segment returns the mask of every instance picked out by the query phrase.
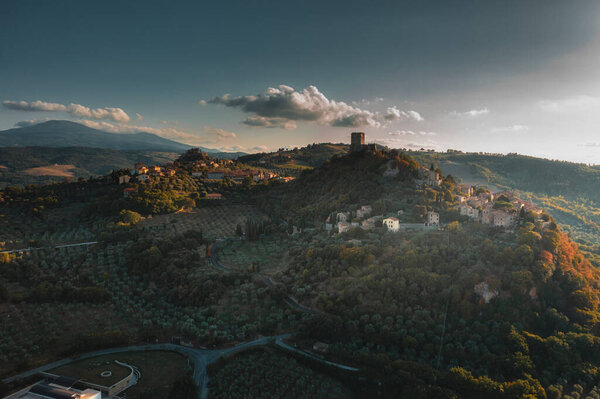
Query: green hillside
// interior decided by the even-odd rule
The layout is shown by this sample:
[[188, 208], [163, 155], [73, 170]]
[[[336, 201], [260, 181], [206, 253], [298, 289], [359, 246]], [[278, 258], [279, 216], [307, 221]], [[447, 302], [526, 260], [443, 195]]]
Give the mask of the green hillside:
[[31, 175], [26, 173], [27, 169], [57, 165], [71, 165], [75, 168], [69, 170], [74, 180], [80, 177], [87, 178], [91, 176], [104, 175], [115, 169], [130, 168], [137, 162], [142, 162], [148, 164], [162, 164], [173, 161], [179, 154], [175, 153], [153, 152], [126, 152], [108, 149], [79, 147], [56, 148], [44, 147], [0, 147], [0, 187], [33, 184], [43, 184], [64, 180], [65, 176]]
[[506, 188], [519, 191], [521, 196], [532, 200], [547, 210], [594, 258], [596, 263], [600, 266], [600, 167], [561, 161], [543, 159], [515, 154], [502, 155], [452, 152], [447, 153], [413, 152], [409, 154], [424, 165], [435, 164], [447, 172], [468, 183], [477, 184], [499, 189]]

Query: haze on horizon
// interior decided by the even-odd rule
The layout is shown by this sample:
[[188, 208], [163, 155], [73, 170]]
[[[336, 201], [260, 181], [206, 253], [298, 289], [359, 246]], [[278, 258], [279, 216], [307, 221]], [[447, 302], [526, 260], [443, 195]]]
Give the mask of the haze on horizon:
[[349, 131], [365, 131], [367, 140], [398, 148], [500, 152], [511, 152], [571, 161], [600, 164], [600, 3], [593, 1], [580, 2], [516, 0], [497, 2], [463, 1], [412, 1], [384, 2], [346, 1], [266, 2], [262, 1], [209, 3], [140, 1], [88, 3], [70, 0], [55, 2], [9, 0], [0, 8], [0, 130], [51, 119], [67, 119], [112, 132], [146, 131], [192, 145], [251, 152], [304, 145], [315, 142], [348, 142]]

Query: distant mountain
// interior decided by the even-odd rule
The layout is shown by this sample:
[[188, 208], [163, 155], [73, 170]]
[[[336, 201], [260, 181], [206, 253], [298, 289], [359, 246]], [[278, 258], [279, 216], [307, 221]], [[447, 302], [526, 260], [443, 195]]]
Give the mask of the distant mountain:
[[60, 120], [53, 120], [31, 126], [0, 131], [0, 145], [7, 147], [25, 147], [30, 146], [53, 147], [87, 147], [104, 148], [125, 151], [151, 151], [182, 152], [192, 147], [191, 146], [160, 137], [154, 134], [141, 132], [140, 133], [126, 134], [111, 133], [91, 128], [75, 122]]

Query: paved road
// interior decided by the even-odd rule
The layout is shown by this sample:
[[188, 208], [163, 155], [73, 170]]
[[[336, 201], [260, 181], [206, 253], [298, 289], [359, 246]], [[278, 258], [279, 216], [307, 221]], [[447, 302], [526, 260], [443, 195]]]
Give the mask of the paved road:
[[[216, 250], [220, 245], [226, 241], [226, 239], [217, 239], [215, 243], [211, 245], [210, 250], [210, 261], [213, 267], [218, 270], [226, 272], [231, 272], [235, 270], [221, 264], [216, 255]], [[301, 304], [294, 298], [288, 295], [286, 295], [284, 299], [285, 302], [292, 307], [300, 311], [313, 314], [319, 314], [320, 312], [314, 309], [305, 306]], [[268, 277], [258, 274], [257, 277], [264, 282], [269, 286], [274, 286], [276, 283]]]
[[291, 337], [291, 334], [282, 334], [282, 335], [263, 337], [228, 348], [209, 350], [191, 348], [173, 344], [159, 344], [130, 346], [126, 347], [105, 349], [86, 353], [75, 357], [69, 357], [28, 371], [2, 380], [5, 383], [10, 383], [16, 380], [30, 377], [42, 372], [48, 371], [75, 361], [105, 355], [128, 352], [137, 351], [164, 350], [177, 352], [189, 358], [193, 364], [193, 378], [196, 384], [199, 388], [199, 395], [201, 399], [207, 399], [208, 395], [208, 383], [207, 366], [215, 362], [221, 357], [228, 356], [245, 349], [255, 346], [265, 345], [272, 343], [286, 350], [294, 352], [311, 359], [328, 365], [349, 371], [359, 371], [356, 368], [337, 363], [331, 362], [320, 358], [312, 354], [293, 347], [285, 343], [284, 339]]
[[37, 250], [48, 249], [55, 249], [71, 247], [82, 246], [86, 246], [93, 245], [98, 243], [98, 241], [90, 241], [86, 242], [67, 244], [56, 244], [55, 246], [45, 247], [32, 247], [20, 249], [0, 251], [0, 253], [6, 253], [8, 254], [22, 252], [28, 252]]

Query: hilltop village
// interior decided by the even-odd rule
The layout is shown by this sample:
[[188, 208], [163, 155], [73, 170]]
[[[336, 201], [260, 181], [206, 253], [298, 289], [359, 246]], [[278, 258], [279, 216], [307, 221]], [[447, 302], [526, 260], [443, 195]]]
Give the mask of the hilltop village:
[[[173, 162], [162, 165], [156, 165], [148, 166], [142, 163], [136, 163], [132, 170], [122, 170], [118, 172], [118, 183], [128, 185], [136, 183], [158, 182], [162, 179], [179, 175], [186, 175], [212, 183], [226, 182], [233, 184], [242, 184], [246, 182], [258, 183], [276, 181], [286, 183], [294, 180], [294, 176], [282, 176], [263, 168], [250, 168], [234, 160], [213, 158], [196, 147], [186, 152]], [[125, 198], [138, 191], [137, 187], [126, 187], [123, 191]], [[206, 199], [224, 199], [221, 193], [215, 192], [206, 194]]]
[[[543, 210], [535, 206], [529, 201], [521, 200], [511, 191], [501, 191], [494, 193], [483, 187], [459, 184], [456, 192], [452, 196], [453, 201], [458, 205], [458, 210], [461, 216], [465, 216], [476, 222], [501, 228], [510, 229], [516, 225], [518, 218], [526, 212], [530, 212], [537, 216], [541, 215]], [[401, 220], [406, 219], [404, 210], [398, 210], [394, 213], [373, 215], [373, 205], [365, 204], [356, 209], [350, 210], [338, 210], [333, 212], [326, 218], [324, 226], [326, 231], [339, 234], [346, 232], [353, 228], [360, 228], [364, 230], [371, 230], [377, 227], [386, 227], [389, 232], [396, 232], [406, 229], [423, 228], [438, 228], [443, 225], [440, 221], [440, 214], [434, 210], [427, 210], [421, 222]], [[430, 169], [419, 167], [413, 180], [417, 189], [439, 188], [443, 182], [441, 172], [435, 169], [432, 164]], [[351, 138], [350, 153], [369, 152], [373, 153], [379, 150], [376, 144], [365, 144], [365, 135], [361, 132], [353, 132]], [[398, 172], [393, 169], [389, 169], [384, 172], [384, 176], [393, 176]]]

